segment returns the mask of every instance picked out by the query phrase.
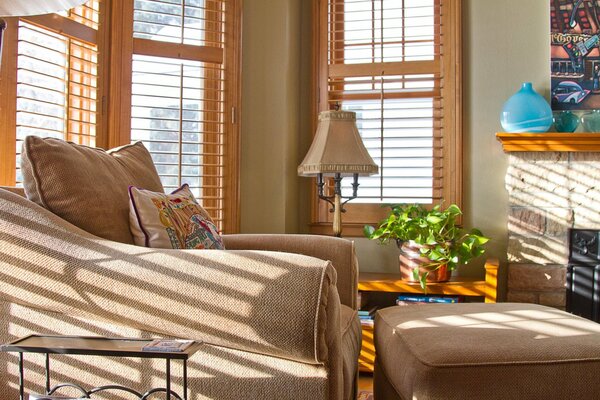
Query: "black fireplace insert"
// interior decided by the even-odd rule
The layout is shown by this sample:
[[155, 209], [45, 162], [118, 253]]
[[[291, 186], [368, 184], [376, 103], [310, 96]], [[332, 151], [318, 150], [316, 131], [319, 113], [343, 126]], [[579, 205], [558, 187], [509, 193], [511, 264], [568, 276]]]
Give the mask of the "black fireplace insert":
[[566, 309], [569, 312], [600, 323], [600, 253], [599, 249], [600, 237], [600, 230], [578, 229], [571, 229], [569, 236], [569, 258], [567, 270]]

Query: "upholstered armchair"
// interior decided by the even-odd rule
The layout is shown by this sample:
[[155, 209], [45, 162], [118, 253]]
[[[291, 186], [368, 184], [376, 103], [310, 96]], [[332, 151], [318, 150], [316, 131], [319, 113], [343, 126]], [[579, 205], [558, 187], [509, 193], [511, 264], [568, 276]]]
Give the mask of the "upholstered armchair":
[[[360, 348], [360, 326], [356, 311], [357, 266], [352, 242], [343, 239], [302, 235], [225, 235], [226, 250], [171, 250], [144, 248], [103, 239], [81, 230], [17, 193], [0, 189], [0, 342], [5, 343], [30, 333], [135, 337], [175, 337], [202, 340], [206, 345], [188, 361], [189, 399], [350, 399], [355, 396], [358, 352]], [[164, 362], [153, 360], [52, 355], [52, 383], [73, 382], [86, 387], [115, 383], [131, 386], [142, 392], [151, 387], [164, 386]], [[18, 399], [18, 363], [16, 354], [0, 353], [0, 399]], [[41, 393], [45, 382], [42, 356], [25, 354], [26, 389]], [[174, 362], [172, 373], [175, 379], [174, 390], [181, 393], [182, 369]]]

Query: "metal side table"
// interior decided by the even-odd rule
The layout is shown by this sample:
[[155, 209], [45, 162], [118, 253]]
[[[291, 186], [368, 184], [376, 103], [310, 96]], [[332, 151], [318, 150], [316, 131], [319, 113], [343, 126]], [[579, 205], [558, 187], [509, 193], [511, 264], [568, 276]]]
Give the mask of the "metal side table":
[[[24, 380], [23, 353], [45, 353], [46, 395], [51, 395], [60, 388], [67, 387], [73, 387], [81, 391], [83, 398], [88, 398], [95, 393], [108, 390], [121, 390], [138, 396], [140, 400], [145, 400], [151, 395], [158, 392], [165, 392], [165, 398], [169, 400], [172, 396], [180, 400], [187, 400], [187, 361], [194, 353], [198, 351], [202, 343], [197, 341], [182, 352], [169, 352], [143, 351], [142, 347], [152, 340], [132, 338], [115, 338], [72, 336], [30, 335], [1, 346], [0, 351], [19, 353], [19, 384], [20, 400], [25, 400], [24, 393]], [[50, 382], [50, 354], [63, 354], [101, 356], [150, 358], [166, 360], [166, 388], [153, 388], [142, 394], [131, 388], [119, 385], [108, 385], [86, 390], [75, 383], [61, 383], [51, 387]], [[171, 390], [171, 360], [183, 360], [183, 397]]]

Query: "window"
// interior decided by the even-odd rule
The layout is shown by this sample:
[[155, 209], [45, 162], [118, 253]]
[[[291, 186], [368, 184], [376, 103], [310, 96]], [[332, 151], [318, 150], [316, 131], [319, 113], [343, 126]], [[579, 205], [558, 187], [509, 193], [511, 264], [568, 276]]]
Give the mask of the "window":
[[[95, 0], [53, 18], [48, 16], [30, 17], [14, 21], [16, 28], [16, 57], [11, 59], [16, 63], [16, 91], [7, 110], [14, 110], [16, 117], [13, 128], [8, 131], [14, 132], [12, 151], [2, 150], [11, 165], [11, 181], [17, 184], [21, 183], [20, 164], [20, 155], [23, 139], [29, 135], [60, 138], [83, 144], [94, 146], [96, 134], [97, 73], [98, 51], [96, 40], [98, 23], [99, 2]], [[12, 66], [7, 63], [2, 66], [7, 69]]]
[[218, 0], [187, 0], [168, 4], [157, 0], [137, 0], [134, 5], [132, 83], [131, 139], [143, 141], [151, 153], [165, 189], [170, 192], [184, 183], [188, 184], [222, 230], [225, 217], [225, 158], [226, 110], [225, 95], [224, 42], [225, 2]]
[[[387, 211], [381, 205], [398, 203], [445, 204], [461, 202], [460, 146], [460, 41], [459, 29], [460, 2], [443, 0], [316, 0], [314, 19], [316, 36], [314, 46], [316, 106], [315, 113], [337, 107], [357, 113], [357, 125], [367, 149], [380, 168], [379, 175], [360, 178], [359, 197], [346, 205], [347, 212], [344, 217], [345, 233], [360, 235], [364, 223], [377, 223]], [[331, 220], [326, 203], [314, 202], [313, 227], [316, 232], [326, 232]], [[347, 196], [351, 191], [350, 180], [343, 182], [343, 193]]]
[[187, 182], [223, 232], [230, 233], [239, 230], [238, 203], [239, 127], [236, 116], [240, 101], [239, 85], [241, 9], [238, 0], [92, 0], [84, 5], [60, 14], [8, 19], [0, 73], [1, 107], [6, 118], [0, 119], [0, 185], [20, 184], [19, 157], [22, 140], [28, 135], [56, 137], [92, 146], [115, 147], [135, 141], [143, 141], [151, 153], [167, 192]]

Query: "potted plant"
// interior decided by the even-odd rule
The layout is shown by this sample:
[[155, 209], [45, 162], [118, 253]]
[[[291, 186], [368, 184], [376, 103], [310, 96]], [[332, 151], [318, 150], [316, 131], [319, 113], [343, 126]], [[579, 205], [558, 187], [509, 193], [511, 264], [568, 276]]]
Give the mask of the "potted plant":
[[477, 229], [466, 231], [456, 225], [456, 219], [462, 213], [459, 207], [453, 204], [444, 210], [438, 205], [429, 210], [421, 205], [394, 205], [387, 219], [381, 222], [378, 228], [368, 225], [364, 227], [365, 236], [373, 240], [378, 240], [384, 244], [394, 239], [400, 249], [400, 268], [402, 279], [421, 283], [420, 284], [425, 291], [427, 282], [441, 282], [449, 280], [452, 271], [456, 269], [459, 265], [466, 264], [485, 252], [484, 246], [488, 239]]

